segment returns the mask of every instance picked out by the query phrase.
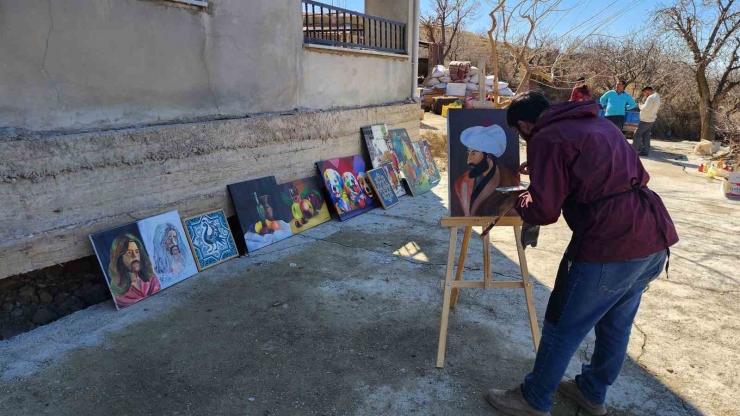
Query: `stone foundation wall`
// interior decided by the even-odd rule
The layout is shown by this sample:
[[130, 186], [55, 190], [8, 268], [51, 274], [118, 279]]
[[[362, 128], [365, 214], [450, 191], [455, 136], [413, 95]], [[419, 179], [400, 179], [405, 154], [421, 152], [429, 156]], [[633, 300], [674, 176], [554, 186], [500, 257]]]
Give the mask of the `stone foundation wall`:
[[413, 141], [419, 137], [419, 104], [395, 104], [365, 108], [259, 116], [237, 119], [156, 126], [67, 135], [14, 136], [0, 140], [0, 278], [65, 262], [93, 254], [88, 234], [175, 209], [184, 217], [222, 207], [228, 215], [234, 215], [227, 189], [227, 184], [274, 174], [279, 183], [316, 174], [314, 162], [329, 158], [353, 155], [364, 151], [360, 127], [384, 122], [391, 128], [406, 128]]

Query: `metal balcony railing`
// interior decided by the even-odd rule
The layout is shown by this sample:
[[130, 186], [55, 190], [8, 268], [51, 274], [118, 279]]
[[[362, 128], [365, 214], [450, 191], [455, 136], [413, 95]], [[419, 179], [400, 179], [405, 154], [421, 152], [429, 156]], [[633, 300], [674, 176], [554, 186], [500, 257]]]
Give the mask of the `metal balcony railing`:
[[374, 50], [402, 54], [407, 54], [406, 29], [407, 24], [344, 9], [310, 0], [302, 0], [303, 14], [303, 25], [304, 43]]

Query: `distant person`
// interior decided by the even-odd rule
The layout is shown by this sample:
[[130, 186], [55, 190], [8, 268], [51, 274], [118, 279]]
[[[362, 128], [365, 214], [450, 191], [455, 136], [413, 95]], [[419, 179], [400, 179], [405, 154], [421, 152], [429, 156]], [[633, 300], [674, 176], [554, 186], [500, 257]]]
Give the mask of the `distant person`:
[[606, 92], [600, 99], [601, 106], [605, 108], [605, 118], [609, 120], [622, 130], [625, 122], [625, 116], [626, 110], [634, 109], [637, 105], [635, 101], [631, 95], [625, 91], [627, 85], [626, 81], [620, 79], [616, 85], [615, 89]]
[[592, 99], [591, 90], [588, 86], [584, 77], [579, 77], [576, 82], [576, 85], [573, 90], [571, 96], [570, 101], [586, 101]]
[[639, 104], [640, 114], [640, 121], [636, 130], [633, 136], [633, 147], [639, 156], [649, 156], [650, 150], [651, 128], [657, 118], [657, 114], [661, 104], [660, 97], [658, 93], [650, 86], [645, 86], [642, 91], [644, 102]]

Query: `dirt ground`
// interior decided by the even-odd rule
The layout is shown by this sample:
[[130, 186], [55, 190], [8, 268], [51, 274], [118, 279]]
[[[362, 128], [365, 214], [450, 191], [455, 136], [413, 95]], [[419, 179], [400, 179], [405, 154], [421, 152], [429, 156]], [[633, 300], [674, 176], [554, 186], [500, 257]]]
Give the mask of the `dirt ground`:
[[[447, 178], [431, 192], [419, 197], [403, 197], [401, 204], [387, 211], [378, 209], [346, 222], [331, 222], [247, 256], [211, 269], [118, 313], [109, 301], [64, 317], [58, 321], [0, 343], [0, 414], [24, 415], [161, 414], [320, 415], [497, 415], [481, 397], [489, 387], [506, 388], [516, 385], [531, 368], [534, 358], [523, 293], [515, 290], [462, 290], [458, 306], [451, 314], [446, 367], [434, 368], [448, 232], [437, 225], [447, 208]], [[721, 197], [718, 183], [691, 173], [696, 160], [677, 160], [691, 145], [656, 142], [656, 155], [643, 161], [652, 177], [651, 187], [662, 196], [678, 227], [681, 241], [672, 251], [670, 279], [662, 275], [644, 295], [622, 374], [610, 391], [607, 404], [612, 415], [740, 415], [735, 402], [740, 386], [740, 307], [737, 300], [740, 289], [740, 206]], [[542, 229], [539, 246], [527, 252], [540, 324], [569, 231], [563, 221]], [[517, 279], [518, 269], [512, 229], [493, 229], [493, 268], [499, 280]], [[572, 360], [566, 376], [573, 377], [593, 352], [594, 338], [591, 333]], [[482, 279], [482, 258], [472, 254], [466, 266], [466, 279]], [[578, 415], [576, 406], [557, 397], [553, 415]], [[474, 238], [471, 253], [481, 253], [480, 239]], [[431, 116], [428, 112], [422, 126], [428, 131]]]

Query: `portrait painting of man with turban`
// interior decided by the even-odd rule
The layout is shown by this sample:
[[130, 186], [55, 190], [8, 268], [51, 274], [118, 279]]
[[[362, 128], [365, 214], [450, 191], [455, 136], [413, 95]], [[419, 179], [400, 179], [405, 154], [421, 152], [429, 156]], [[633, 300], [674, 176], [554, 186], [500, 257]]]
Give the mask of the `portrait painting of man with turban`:
[[459, 110], [450, 112], [448, 132], [449, 141], [450, 203], [451, 216], [499, 216], [499, 208], [507, 198], [505, 194], [498, 192], [496, 188], [506, 187], [519, 185], [519, 178], [517, 173], [519, 161], [518, 152], [518, 139], [515, 133], [506, 127], [504, 110], [494, 110], [477, 109], [473, 110]]

